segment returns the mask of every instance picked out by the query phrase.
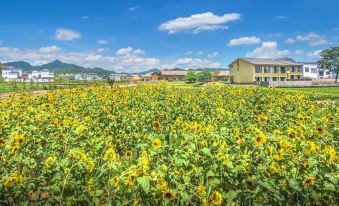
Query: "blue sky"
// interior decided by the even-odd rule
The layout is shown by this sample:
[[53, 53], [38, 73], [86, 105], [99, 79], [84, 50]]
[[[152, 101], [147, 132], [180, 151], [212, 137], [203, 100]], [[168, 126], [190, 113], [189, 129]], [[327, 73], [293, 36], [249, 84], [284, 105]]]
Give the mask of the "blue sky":
[[28, 1], [18, 0], [5, 0], [1, 2], [0, 23], [0, 61], [4, 62], [18, 60], [24, 60], [36, 65], [45, 63], [55, 59], [90, 67], [98, 66], [103, 68], [129, 72], [140, 71], [156, 67], [162, 69], [178, 67], [185, 68], [208, 67], [221, 67], [226, 68], [231, 61], [239, 57], [253, 57], [272, 58], [288, 56], [299, 61], [314, 61], [318, 59], [321, 50], [334, 46], [338, 46], [339, 40], [339, 18], [337, 14], [339, 6], [339, 0], [277, 0], [273, 1], [263, 0], [149, 0], [145, 1], [137, 0], [84, 0], [80, 1], [62, 0], [32, 0]]

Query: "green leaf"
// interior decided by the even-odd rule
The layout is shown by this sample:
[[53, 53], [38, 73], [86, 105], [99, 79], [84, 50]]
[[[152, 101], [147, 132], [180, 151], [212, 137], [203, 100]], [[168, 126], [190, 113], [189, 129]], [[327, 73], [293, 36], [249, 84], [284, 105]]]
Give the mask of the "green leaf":
[[288, 181], [290, 182], [289, 183], [291, 187], [291, 188], [299, 192], [303, 191], [302, 190], [302, 188], [300, 186], [299, 182], [293, 179], [292, 179]]
[[137, 180], [138, 183], [144, 191], [146, 193], [148, 193], [149, 189], [150, 178], [148, 176], [144, 176], [142, 177], [138, 177]]
[[338, 179], [333, 176], [334, 175], [327, 173], [329, 174], [325, 174], [325, 177], [329, 180], [335, 185], [339, 184], [338, 183]]
[[276, 192], [277, 190], [273, 188], [271, 184], [269, 182], [265, 181], [266, 182], [262, 181], [259, 181], [259, 184], [265, 188], [269, 191], [272, 192]]
[[218, 186], [220, 184], [220, 180], [217, 178], [215, 178], [211, 180], [210, 183], [211, 185]]
[[202, 153], [208, 156], [211, 156], [211, 152], [209, 148], [204, 148], [200, 151], [202, 151]]
[[226, 198], [227, 206], [231, 206], [233, 202], [233, 200], [236, 196], [237, 198], [238, 192], [236, 191], [232, 190], [228, 192], [228, 194], [227, 192], [225, 196]]
[[335, 186], [333, 184], [326, 182], [325, 181], [324, 186], [325, 190], [328, 191], [335, 192], [336, 190]]
[[206, 175], [207, 177], [211, 177], [215, 176], [214, 172], [210, 170], [209, 170]]
[[187, 184], [190, 182], [191, 178], [188, 176], [183, 176], [184, 183]]

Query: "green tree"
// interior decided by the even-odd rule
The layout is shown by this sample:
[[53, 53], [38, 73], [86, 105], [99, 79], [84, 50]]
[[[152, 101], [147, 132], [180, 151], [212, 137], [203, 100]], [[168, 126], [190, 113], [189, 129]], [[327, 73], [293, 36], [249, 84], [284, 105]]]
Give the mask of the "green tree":
[[207, 70], [205, 70], [200, 73], [199, 74], [199, 81], [204, 82], [211, 81], [213, 77], [213, 73]]
[[339, 70], [339, 47], [332, 47], [332, 48], [325, 50], [321, 52], [321, 58], [318, 62], [319, 66], [323, 69], [329, 69], [331, 73], [332, 72], [336, 74], [335, 82], [337, 83]]
[[187, 73], [185, 77], [185, 79], [189, 82], [196, 82], [198, 80], [198, 76], [195, 71], [191, 71], [187, 72]]

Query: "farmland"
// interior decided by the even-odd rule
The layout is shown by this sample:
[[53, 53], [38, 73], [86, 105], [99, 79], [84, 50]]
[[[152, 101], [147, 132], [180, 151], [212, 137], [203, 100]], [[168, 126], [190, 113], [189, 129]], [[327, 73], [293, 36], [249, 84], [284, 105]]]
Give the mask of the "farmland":
[[110, 89], [106, 86], [86, 87], [69, 90], [57, 90], [44, 95], [35, 97], [27, 95], [0, 100], [0, 199], [11, 205], [16, 204], [66, 204], [77, 205], [81, 204], [146, 205], [228, 205], [277, 204], [281, 203], [289, 205], [304, 204], [336, 205], [338, 201], [338, 137], [339, 133], [338, 120], [338, 103], [323, 98], [321, 102], [313, 101], [311, 96], [287, 90], [282, 92], [277, 89], [264, 89], [257, 87], [235, 87], [227, 85], [186, 86], [160, 85], [143, 85], [132, 87], [114, 87]]

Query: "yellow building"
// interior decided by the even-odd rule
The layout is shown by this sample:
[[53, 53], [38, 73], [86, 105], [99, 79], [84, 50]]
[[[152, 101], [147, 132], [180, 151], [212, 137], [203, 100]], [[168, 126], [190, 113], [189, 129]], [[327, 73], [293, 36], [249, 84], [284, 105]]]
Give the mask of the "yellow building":
[[279, 81], [294, 80], [303, 79], [303, 70], [302, 65], [288, 58], [269, 59], [249, 58], [238, 58], [229, 65], [231, 76], [231, 81], [238, 83], [246, 83], [258, 81]]

